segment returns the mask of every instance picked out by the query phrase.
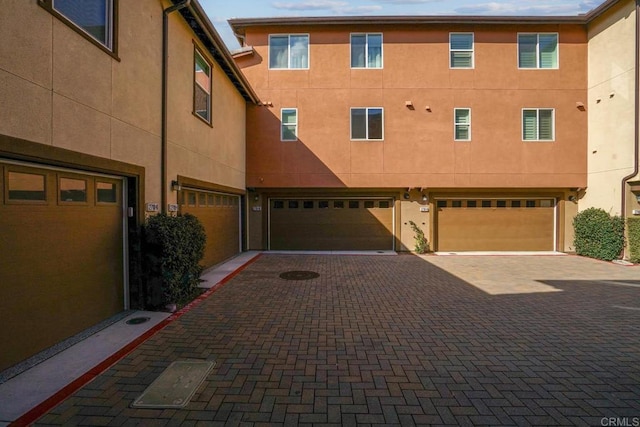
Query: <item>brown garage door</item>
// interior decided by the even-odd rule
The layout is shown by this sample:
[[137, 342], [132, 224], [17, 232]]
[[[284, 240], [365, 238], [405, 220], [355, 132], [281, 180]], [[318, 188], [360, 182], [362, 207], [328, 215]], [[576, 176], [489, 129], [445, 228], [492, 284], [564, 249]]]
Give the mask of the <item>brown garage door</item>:
[[270, 204], [270, 250], [394, 250], [393, 224], [393, 199], [378, 200], [356, 199], [271, 199]]
[[124, 288], [122, 180], [67, 171], [54, 170], [0, 162], [0, 275], [0, 299], [2, 306], [0, 313], [0, 340], [3, 344], [0, 353], [0, 371], [123, 310], [124, 306]]
[[201, 263], [206, 269], [236, 255], [241, 251], [240, 234], [240, 197], [236, 195], [210, 192], [192, 189], [182, 189], [181, 212], [193, 214], [203, 223], [207, 237], [204, 257]]
[[438, 251], [555, 251], [554, 242], [555, 201], [551, 199], [465, 199], [463, 200], [437, 200], [436, 235]]

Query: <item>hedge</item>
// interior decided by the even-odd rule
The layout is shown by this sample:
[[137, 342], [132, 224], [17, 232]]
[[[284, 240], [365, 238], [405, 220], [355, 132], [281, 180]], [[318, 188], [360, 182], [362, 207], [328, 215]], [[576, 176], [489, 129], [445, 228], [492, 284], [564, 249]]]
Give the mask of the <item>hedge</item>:
[[144, 228], [145, 233], [145, 252], [147, 288], [147, 304], [153, 307], [157, 307], [171, 303], [183, 304], [189, 301], [196, 293], [202, 268], [199, 263], [203, 257], [206, 240], [206, 236], [203, 226], [195, 216], [188, 214], [176, 216], [160, 214], [148, 218]]
[[628, 232], [628, 243], [629, 247], [630, 261], [636, 263], [640, 263], [640, 218], [627, 218]]
[[606, 211], [596, 208], [589, 208], [577, 214], [573, 221], [575, 235], [574, 244], [578, 255], [609, 261], [619, 258], [624, 246], [624, 221], [621, 217], [609, 215]]

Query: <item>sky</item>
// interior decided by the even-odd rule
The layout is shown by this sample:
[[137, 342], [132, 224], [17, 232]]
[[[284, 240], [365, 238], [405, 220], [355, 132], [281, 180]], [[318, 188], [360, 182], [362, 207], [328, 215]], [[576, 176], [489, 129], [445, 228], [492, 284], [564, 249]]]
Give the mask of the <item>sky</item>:
[[364, 16], [387, 15], [565, 15], [575, 15], [587, 12], [601, 4], [605, 0], [497, 0], [493, 1], [479, 0], [238, 0], [234, 1], [224, 0], [198, 0], [230, 50], [238, 49], [239, 45], [227, 23], [227, 19], [236, 18], [315, 16]]

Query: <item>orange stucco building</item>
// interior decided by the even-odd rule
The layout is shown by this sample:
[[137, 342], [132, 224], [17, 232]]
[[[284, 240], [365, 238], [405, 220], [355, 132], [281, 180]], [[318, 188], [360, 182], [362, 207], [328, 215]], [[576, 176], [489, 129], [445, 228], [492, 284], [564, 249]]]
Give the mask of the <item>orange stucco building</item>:
[[434, 251], [510, 250], [569, 251], [572, 241], [570, 222], [578, 207], [571, 201], [587, 183], [587, 31], [582, 18], [412, 17], [337, 17], [329, 18], [234, 19], [229, 22], [245, 46], [234, 57], [262, 101], [247, 108], [247, 185], [251, 191], [249, 199], [249, 248], [254, 249], [341, 249], [412, 250], [413, 244], [412, 220], [424, 230]]

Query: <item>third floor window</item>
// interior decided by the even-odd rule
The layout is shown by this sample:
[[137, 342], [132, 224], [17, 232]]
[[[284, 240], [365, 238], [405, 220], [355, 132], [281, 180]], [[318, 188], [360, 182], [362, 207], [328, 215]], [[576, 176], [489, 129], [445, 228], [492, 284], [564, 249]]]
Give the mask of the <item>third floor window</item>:
[[309, 69], [309, 34], [293, 34], [291, 35], [270, 35], [269, 40], [269, 69]]
[[522, 69], [558, 69], [558, 33], [522, 33], [518, 35], [518, 67]]
[[382, 34], [378, 33], [370, 33], [368, 34], [351, 34], [351, 68], [383, 68]]
[[474, 68], [474, 33], [450, 33], [450, 68]]

